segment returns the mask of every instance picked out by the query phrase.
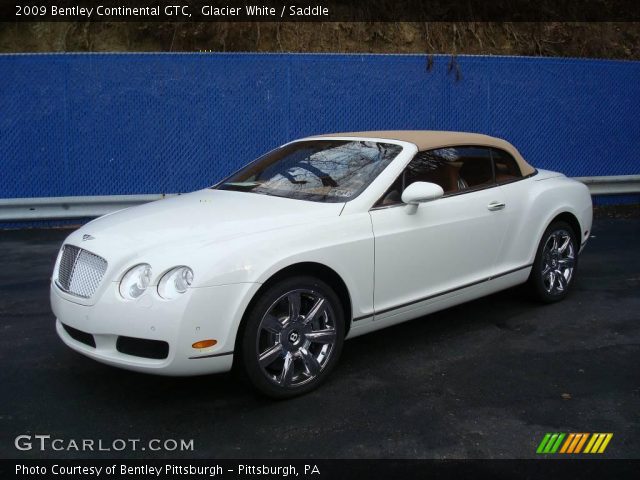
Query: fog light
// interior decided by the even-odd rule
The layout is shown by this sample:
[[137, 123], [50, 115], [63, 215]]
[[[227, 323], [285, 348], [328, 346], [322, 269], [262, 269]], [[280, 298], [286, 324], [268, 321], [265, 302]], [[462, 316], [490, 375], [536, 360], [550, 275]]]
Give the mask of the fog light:
[[196, 349], [200, 349], [207, 348], [214, 346], [217, 344], [217, 340], [211, 339], [206, 339], [208, 340], [203, 340], [196, 342], [192, 344], [192, 348]]

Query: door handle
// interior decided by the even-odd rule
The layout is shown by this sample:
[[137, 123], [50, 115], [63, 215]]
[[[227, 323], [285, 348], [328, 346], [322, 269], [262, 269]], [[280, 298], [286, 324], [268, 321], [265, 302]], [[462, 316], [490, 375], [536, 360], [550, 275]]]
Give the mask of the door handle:
[[494, 202], [489, 203], [487, 207], [489, 211], [496, 211], [504, 209], [506, 205], [504, 202], [492, 201]]

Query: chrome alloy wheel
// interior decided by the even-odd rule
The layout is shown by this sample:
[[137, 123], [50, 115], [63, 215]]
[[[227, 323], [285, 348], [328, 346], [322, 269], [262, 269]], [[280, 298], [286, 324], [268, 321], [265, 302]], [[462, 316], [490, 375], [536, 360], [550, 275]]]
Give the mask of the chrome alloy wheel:
[[327, 364], [333, 352], [337, 337], [334, 312], [327, 298], [313, 290], [297, 289], [286, 293], [278, 298], [271, 306], [261, 320], [258, 329], [256, 344], [259, 364], [262, 371], [271, 382], [281, 387], [297, 387], [305, 384], [317, 377]]
[[541, 272], [543, 285], [547, 293], [554, 295], [563, 293], [568, 287], [572, 279], [575, 263], [575, 252], [571, 234], [566, 230], [560, 229], [552, 232], [547, 239], [544, 245], [542, 255], [542, 270]]

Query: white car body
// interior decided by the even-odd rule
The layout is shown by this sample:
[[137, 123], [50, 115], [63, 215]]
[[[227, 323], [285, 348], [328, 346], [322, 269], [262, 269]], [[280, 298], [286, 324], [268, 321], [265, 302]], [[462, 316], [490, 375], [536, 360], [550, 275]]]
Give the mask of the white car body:
[[[542, 234], [555, 217], [563, 215], [579, 225], [581, 248], [590, 234], [592, 217], [591, 199], [587, 187], [559, 173], [543, 170], [520, 180], [414, 206], [405, 205], [394, 208], [371, 208], [419, 150], [413, 142], [374, 137], [330, 136], [325, 139], [361, 139], [399, 144], [403, 150], [357, 198], [343, 203], [322, 203], [241, 192], [206, 189], [109, 214], [86, 224], [67, 238], [63, 244], [77, 246], [107, 260], [107, 268], [98, 287], [90, 298], [82, 298], [63, 291], [52, 277], [51, 301], [59, 336], [69, 347], [100, 362], [127, 369], [166, 375], [194, 375], [228, 371], [232, 366], [238, 330], [248, 306], [262, 285], [285, 268], [320, 266], [335, 273], [348, 293], [347, 337], [351, 338], [505, 289], [527, 281]], [[194, 282], [185, 294], [174, 300], [161, 299], [155, 287], [164, 273], [179, 264], [193, 268]], [[137, 301], [125, 300], [119, 293], [119, 281], [130, 268], [143, 262], [153, 266], [151, 286]], [[119, 336], [168, 342], [168, 357], [159, 359], [141, 357], [120, 352], [115, 346]], [[73, 338], [62, 325], [93, 335], [95, 348]], [[215, 346], [193, 349], [193, 344], [204, 339], [216, 339]], [[493, 212], [486, 207], [493, 202], [503, 202], [507, 208]]]

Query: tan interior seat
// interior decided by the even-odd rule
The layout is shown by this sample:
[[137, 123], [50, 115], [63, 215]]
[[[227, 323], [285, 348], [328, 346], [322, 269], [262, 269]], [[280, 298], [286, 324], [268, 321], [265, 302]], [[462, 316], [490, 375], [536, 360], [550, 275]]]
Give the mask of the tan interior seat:
[[458, 190], [458, 181], [459, 177], [457, 168], [451, 164], [444, 163], [434, 170], [426, 173], [420, 176], [422, 178], [417, 178], [413, 181], [422, 181], [434, 183], [440, 185], [446, 193], [454, 192]]

